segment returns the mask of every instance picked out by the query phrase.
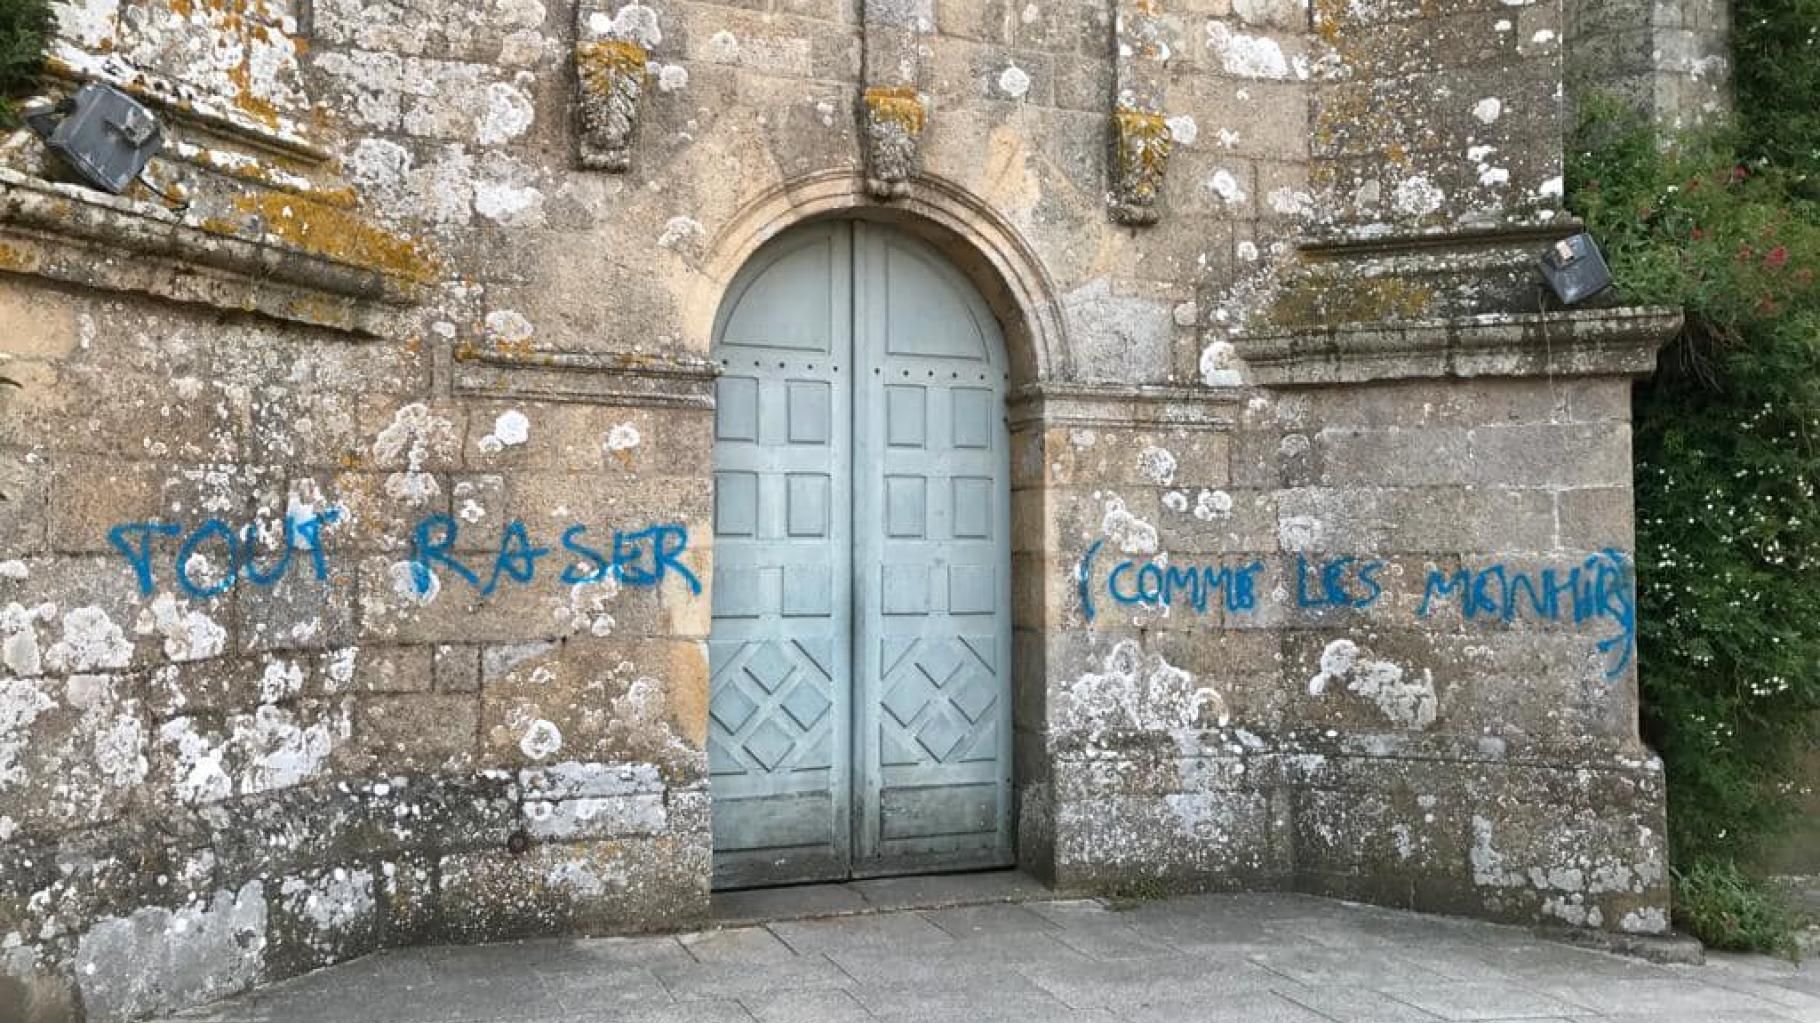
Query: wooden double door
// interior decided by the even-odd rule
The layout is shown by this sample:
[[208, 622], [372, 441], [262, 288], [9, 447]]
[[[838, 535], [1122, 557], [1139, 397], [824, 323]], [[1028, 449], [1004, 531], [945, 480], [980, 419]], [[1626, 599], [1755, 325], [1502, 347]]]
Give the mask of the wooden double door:
[[732, 283], [715, 326], [716, 385], [710, 732], [715, 885], [732, 887], [1008, 865], [1013, 861], [1011, 797], [1011, 648], [1008, 433], [1004, 411], [1005, 355], [999, 328], [978, 293], [935, 249], [900, 231], [867, 222], [833, 221], [796, 228], [765, 245]]

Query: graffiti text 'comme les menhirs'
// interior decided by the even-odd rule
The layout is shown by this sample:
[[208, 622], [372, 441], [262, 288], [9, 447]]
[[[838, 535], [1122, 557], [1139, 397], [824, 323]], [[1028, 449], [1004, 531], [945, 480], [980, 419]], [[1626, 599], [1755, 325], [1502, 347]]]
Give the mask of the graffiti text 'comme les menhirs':
[[[564, 529], [552, 546], [537, 542], [523, 521], [513, 520], [502, 529], [491, 560], [454, 552], [460, 525], [451, 515], [433, 514], [422, 518], [413, 529], [409, 563], [411, 585], [420, 596], [429, 594], [444, 574], [458, 577], [485, 597], [504, 583], [530, 584], [537, 577], [539, 566], [552, 558], [563, 565], [558, 577], [565, 586], [611, 581], [635, 587], [654, 587], [670, 576], [679, 577], [694, 595], [703, 592], [699, 578], [680, 560], [689, 542], [688, 530], [680, 524], [655, 524], [636, 530], [614, 530], [609, 541], [590, 542], [586, 525], [574, 524]], [[132, 567], [141, 594], [151, 595], [160, 583], [157, 568], [163, 550], [173, 550], [170, 578], [181, 593], [194, 598], [209, 598], [226, 592], [242, 582], [266, 589], [276, 584], [297, 566], [321, 582], [331, 575], [331, 557], [324, 531], [341, 519], [339, 509], [329, 508], [315, 514], [284, 516], [281, 538], [262, 540], [259, 523], [237, 527], [213, 517], [189, 529], [166, 522], [129, 522], [112, 527], [107, 539]]]
[[[1452, 569], [1430, 568], [1416, 615], [1422, 619], [1452, 608], [1467, 622], [1511, 622], [1519, 619], [1581, 625], [1591, 622], [1609, 623], [1616, 631], [1596, 644], [1599, 653], [1610, 658], [1608, 677], [1621, 676], [1633, 658], [1637, 626], [1634, 571], [1623, 552], [1607, 548], [1569, 565], [1522, 568], [1503, 563]], [[1177, 563], [1168, 559], [1117, 560], [1104, 575], [1095, 575], [1105, 540], [1088, 547], [1075, 571], [1083, 613], [1090, 622], [1097, 616], [1096, 597], [1102, 595], [1117, 606], [1161, 610], [1179, 607], [1201, 614], [1222, 611], [1236, 619], [1257, 612], [1266, 563], [1258, 559], [1240, 564]], [[1281, 588], [1296, 608], [1313, 612], [1342, 609], [1369, 610], [1385, 597], [1387, 561], [1349, 556], [1314, 559], [1298, 554]]]

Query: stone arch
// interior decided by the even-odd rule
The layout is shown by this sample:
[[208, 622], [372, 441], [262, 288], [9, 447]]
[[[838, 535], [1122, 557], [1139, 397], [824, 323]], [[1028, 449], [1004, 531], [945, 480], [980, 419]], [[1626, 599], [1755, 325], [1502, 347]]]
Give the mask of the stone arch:
[[1071, 378], [1073, 360], [1065, 323], [1054, 285], [1034, 249], [989, 205], [955, 183], [933, 175], [916, 175], [907, 195], [888, 204], [881, 204], [867, 192], [864, 175], [846, 171], [827, 171], [786, 181], [745, 204], [712, 239], [688, 308], [687, 334], [690, 350], [708, 351], [716, 313], [728, 284], [762, 244], [795, 225], [834, 216], [886, 221], [933, 244], [965, 275], [990, 306], [1004, 334], [1013, 390], [1027, 385]]

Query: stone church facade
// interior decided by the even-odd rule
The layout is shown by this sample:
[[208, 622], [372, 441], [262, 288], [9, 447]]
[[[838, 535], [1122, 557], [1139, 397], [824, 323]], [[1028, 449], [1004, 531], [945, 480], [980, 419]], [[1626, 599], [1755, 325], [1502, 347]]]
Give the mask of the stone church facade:
[[1705, 117], [1723, 98], [1722, 6], [1529, 0], [58, 0], [45, 94], [103, 80], [144, 102], [165, 134], [144, 186], [115, 197], [82, 184], [22, 128], [0, 156], [0, 410], [0, 1019], [115, 1021], [181, 1008], [391, 945], [691, 927], [719, 886], [1015, 865], [1068, 892], [1290, 889], [1423, 910], [1650, 934], [1668, 928], [1662, 771], [1638, 737], [1628, 389], [1679, 325], [1674, 311], [1555, 302], [1534, 267], [1574, 227], [1561, 205], [1567, 109], [1586, 88], [1615, 88], [1669, 120]]

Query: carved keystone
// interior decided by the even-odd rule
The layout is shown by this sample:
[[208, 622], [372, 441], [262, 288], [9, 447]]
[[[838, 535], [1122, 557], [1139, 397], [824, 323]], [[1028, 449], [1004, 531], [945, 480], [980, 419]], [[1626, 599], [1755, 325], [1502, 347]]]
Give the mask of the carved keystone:
[[1156, 223], [1159, 215], [1157, 204], [1173, 142], [1169, 129], [1162, 115], [1121, 108], [1113, 114], [1112, 180], [1109, 198], [1112, 218], [1118, 223], [1136, 226]]
[[867, 185], [869, 193], [880, 199], [898, 198], [908, 193], [908, 181], [917, 168], [918, 142], [926, 122], [926, 109], [923, 101], [913, 86], [879, 86], [866, 89], [863, 94], [864, 126], [867, 143]]
[[575, 56], [579, 87], [579, 161], [582, 168], [620, 173], [630, 166], [630, 149], [646, 81], [648, 54], [644, 46], [630, 40], [602, 39], [577, 43]]

